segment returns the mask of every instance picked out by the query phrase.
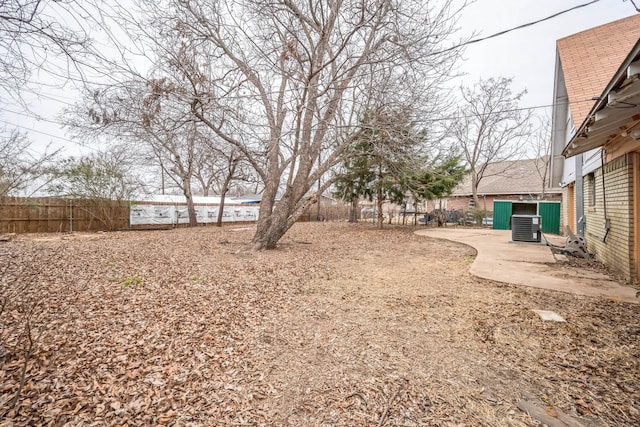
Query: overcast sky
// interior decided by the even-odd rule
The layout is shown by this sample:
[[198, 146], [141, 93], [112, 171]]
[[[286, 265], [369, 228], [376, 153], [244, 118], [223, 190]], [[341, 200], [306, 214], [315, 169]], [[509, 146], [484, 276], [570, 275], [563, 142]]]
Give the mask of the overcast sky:
[[[571, 34], [637, 13], [631, 1], [615, 0], [601, 0], [595, 3], [544, 22], [491, 39], [467, 46], [464, 53], [464, 60], [460, 64], [460, 71], [465, 74], [458, 82], [469, 85], [481, 78], [504, 76], [514, 78], [513, 90], [518, 92], [526, 88], [528, 92], [521, 103], [523, 107], [547, 106], [552, 102], [555, 55], [555, 41]], [[547, 17], [553, 14], [590, 1], [589, 0], [477, 0], [462, 12], [460, 19], [460, 37], [470, 36], [474, 32], [478, 33], [476, 37], [484, 37], [511, 28]], [[51, 93], [40, 99], [32, 97], [31, 108], [46, 120], [40, 121], [21, 114], [10, 113], [11, 105], [0, 114], [0, 121], [11, 127], [16, 125], [29, 132], [35, 147], [44, 147], [50, 141], [56, 146], [64, 146], [69, 154], [87, 153], [91, 149], [76, 147], [58, 126], [48, 121], [55, 121], [57, 113], [70, 103], [74, 102], [73, 93]], [[48, 97], [58, 98], [62, 103], [55, 102]], [[14, 111], [22, 111], [16, 106]]]
[[[552, 103], [556, 46], [556, 40], [584, 30], [636, 14], [635, 9], [630, 1], [616, 0], [600, 0], [599, 2], [568, 12], [555, 18], [484, 41], [467, 46], [461, 68], [465, 75], [462, 80], [467, 85], [481, 78], [502, 76], [514, 78], [514, 91], [520, 91], [526, 88], [528, 92], [522, 102], [522, 107], [530, 107], [548, 105]], [[589, 3], [589, 0], [477, 0], [464, 10], [460, 23], [462, 34], [470, 34], [474, 29], [481, 33], [479, 37], [488, 36], [504, 30], [541, 19], [578, 5]]]

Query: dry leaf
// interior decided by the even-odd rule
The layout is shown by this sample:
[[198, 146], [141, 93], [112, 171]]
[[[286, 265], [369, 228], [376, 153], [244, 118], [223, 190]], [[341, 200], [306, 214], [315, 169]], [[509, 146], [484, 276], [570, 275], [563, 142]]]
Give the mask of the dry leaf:
[[[469, 261], [475, 251], [463, 245], [414, 235], [411, 228], [391, 227], [379, 231], [369, 224], [324, 223], [296, 225], [272, 252], [247, 251], [253, 232], [211, 227], [155, 232], [105, 233], [100, 239], [36, 240], [24, 235], [2, 244], [15, 264], [6, 274], [29, 271], [38, 279], [0, 315], [2, 346], [10, 346], [10, 356], [0, 366], [0, 408], [6, 408], [20, 384], [24, 338], [20, 333], [26, 307], [34, 307], [31, 325], [40, 333], [18, 405], [11, 411], [0, 409], [3, 425], [377, 425], [384, 412], [386, 425], [505, 425], [505, 414], [527, 393], [566, 414], [580, 412], [586, 424], [627, 425], [629, 419], [637, 419], [637, 404], [640, 400], [637, 309], [634, 305], [479, 280], [469, 274]], [[530, 309], [539, 307], [564, 313], [572, 322], [553, 324], [540, 322]], [[510, 425], [523, 426], [532, 422], [518, 411], [508, 417]], [[141, 285], [121, 286], [127, 278], [140, 278]], [[599, 396], [589, 405], [588, 396]]]

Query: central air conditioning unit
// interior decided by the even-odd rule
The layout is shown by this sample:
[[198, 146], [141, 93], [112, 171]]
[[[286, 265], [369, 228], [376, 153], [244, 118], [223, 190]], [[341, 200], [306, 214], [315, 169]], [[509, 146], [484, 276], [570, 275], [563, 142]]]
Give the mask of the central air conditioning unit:
[[537, 215], [511, 215], [512, 241], [527, 242], [541, 242], [541, 217]]

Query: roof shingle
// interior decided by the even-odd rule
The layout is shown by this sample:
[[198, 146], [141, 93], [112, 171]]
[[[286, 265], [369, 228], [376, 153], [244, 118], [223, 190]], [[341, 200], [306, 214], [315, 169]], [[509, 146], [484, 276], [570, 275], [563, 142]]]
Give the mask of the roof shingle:
[[[519, 195], [538, 194], [542, 193], [542, 177], [540, 176], [545, 166], [543, 159], [528, 159], [524, 160], [507, 161], [489, 164], [478, 187], [478, 195]], [[471, 179], [471, 175], [467, 175], [463, 181], [454, 189], [452, 196], [468, 196], [472, 194]], [[546, 192], [558, 192], [561, 190], [546, 189]]]
[[572, 115], [575, 127], [579, 128], [586, 118], [595, 103], [594, 97], [599, 97], [630, 50], [640, 38], [640, 14], [636, 14], [629, 17], [586, 30], [558, 40], [557, 48], [564, 77]]

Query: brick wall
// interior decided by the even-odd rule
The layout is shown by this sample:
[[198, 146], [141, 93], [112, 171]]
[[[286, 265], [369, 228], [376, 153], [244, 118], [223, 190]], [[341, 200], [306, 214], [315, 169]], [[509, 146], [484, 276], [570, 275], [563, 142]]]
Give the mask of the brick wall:
[[[633, 261], [633, 184], [633, 166], [632, 157], [637, 153], [622, 156], [608, 163], [591, 174], [585, 176], [584, 187], [584, 207], [586, 220], [585, 231], [589, 251], [596, 254], [596, 259], [606, 264], [630, 281], [635, 274], [635, 269]], [[610, 229], [607, 235], [605, 228], [605, 210], [610, 223]], [[602, 171], [604, 170], [604, 186], [605, 190], [603, 193]], [[595, 190], [595, 200], [592, 194]]]
[[446, 209], [449, 210], [461, 210], [465, 212], [467, 211], [468, 205], [469, 197], [466, 197], [463, 196], [459, 197], [452, 197], [446, 200]]

